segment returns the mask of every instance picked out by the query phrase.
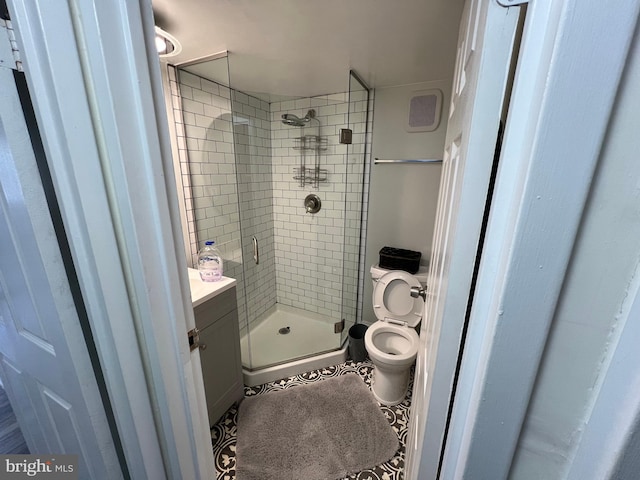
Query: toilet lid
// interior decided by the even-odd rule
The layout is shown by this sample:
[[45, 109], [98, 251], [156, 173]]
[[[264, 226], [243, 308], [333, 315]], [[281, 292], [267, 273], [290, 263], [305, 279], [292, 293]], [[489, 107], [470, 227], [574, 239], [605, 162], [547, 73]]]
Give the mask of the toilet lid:
[[410, 291], [411, 287], [420, 287], [422, 286], [415, 276], [403, 271], [390, 271], [378, 279], [373, 290], [373, 307], [377, 318], [382, 321], [389, 321], [406, 324], [407, 326], [414, 327], [421, 322], [424, 303], [420, 297], [414, 298], [410, 296]]

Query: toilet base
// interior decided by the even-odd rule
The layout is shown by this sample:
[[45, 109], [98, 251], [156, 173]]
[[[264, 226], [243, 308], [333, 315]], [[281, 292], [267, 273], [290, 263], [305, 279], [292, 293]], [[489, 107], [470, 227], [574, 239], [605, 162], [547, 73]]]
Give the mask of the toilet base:
[[411, 365], [409, 365], [403, 370], [386, 371], [382, 368], [374, 363], [374, 370], [372, 382], [372, 392], [377, 401], [386, 406], [393, 406], [402, 402], [407, 394]]

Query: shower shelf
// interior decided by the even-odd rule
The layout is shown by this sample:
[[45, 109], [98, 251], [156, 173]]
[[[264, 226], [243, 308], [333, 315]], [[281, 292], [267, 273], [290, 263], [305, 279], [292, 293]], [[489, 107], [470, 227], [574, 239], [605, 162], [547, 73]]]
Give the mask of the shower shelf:
[[[328, 171], [320, 168], [320, 153], [328, 149], [328, 140], [326, 136], [316, 135], [304, 135], [294, 139], [294, 150], [301, 150], [299, 167], [294, 168], [294, 175], [293, 179], [299, 181], [298, 185], [303, 188], [308, 184], [314, 188], [319, 188], [319, 183], [327, 181]], [[306, 167], [307, 160], [312, 160], [314, 167]], [[307, 154], [306, 152], [312, 152]]]
[[315, 188], [318, 188], [320, 183], [328, 181], [328, 170], [319, 168], [297, 167], [299, 168], [294, 168], [294, 175], [293, 179], [299, 181], [301, 186], [308, 184]]
[[[316, 135], [304, 135], [294, 139], [294, 149], [301, 151], [299, 167], [294, 168], [294, 175], [293, 179], [299, 181], [299, 186], [303, 188], [308, 184], [314, 188], [319, 188], [319, 184], [328, 180], [328, 170], [320, 168], [320, 153], [328, 149], [328, 140], [326, 136]], [[312, 160], [314, 167], [306, 167], [307, 160]], [[303, 152], [311, 152], [313, 153], [307, 154]]]
[[294, 150], [315, 151], [323, 151], [327, 150], [328, 144], [328, 140], [326, 136], [310, 135], [303, 135], [305, 136], [298, 137], [294, 139]]

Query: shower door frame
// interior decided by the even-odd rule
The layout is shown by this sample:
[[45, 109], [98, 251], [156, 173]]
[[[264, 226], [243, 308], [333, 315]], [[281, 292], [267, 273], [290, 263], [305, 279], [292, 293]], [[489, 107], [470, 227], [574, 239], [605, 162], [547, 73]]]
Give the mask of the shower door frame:
[[[355, 305], [355, 321], [350, 325], [346, 320], [344, 283], [346, 266], [346, 230], [348, 204], [346, 191], [344, 208], [345, 228], [343, 242], [343, 275], [342, 316], [344, 323], [340, 345], [344, 345], [348, 338], [348, 332], [351, 326], [362, 322], [364, 285], [365, 277], [366, 222], [367, 202], [368, 195], [371, 163], [371, 151], [370, 144], [371, 140], [370, 123], [372, 111], [372, 105], [371, 100], [372, 90], [352, 68], [349, 72], [349, 91], [347, 127], [353, 131], [351, 111], [352, 99], [352, 78], [366, 91], [365, 129], [364, 131], [362, 159], [363, 166], [362, 179], [362, 190], [360, 200], [360, 216], [359, 220], [360, 230], [358, 252], [358, 263]], [[352, 144], [347, 144], [346, 162], [348, 166], [352, 148]]]

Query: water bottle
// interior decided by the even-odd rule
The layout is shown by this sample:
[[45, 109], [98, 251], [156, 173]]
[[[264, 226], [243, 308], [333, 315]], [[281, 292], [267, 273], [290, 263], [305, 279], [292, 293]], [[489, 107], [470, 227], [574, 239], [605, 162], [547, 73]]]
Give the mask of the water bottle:
[[199, 252], [198, 259], [198, 268], [201, 279], [206, 282], [213, 282], [221, 280], [223, 275], [223, 260], [219, 251], [212, 240], [207, 240], [203, 249]]

